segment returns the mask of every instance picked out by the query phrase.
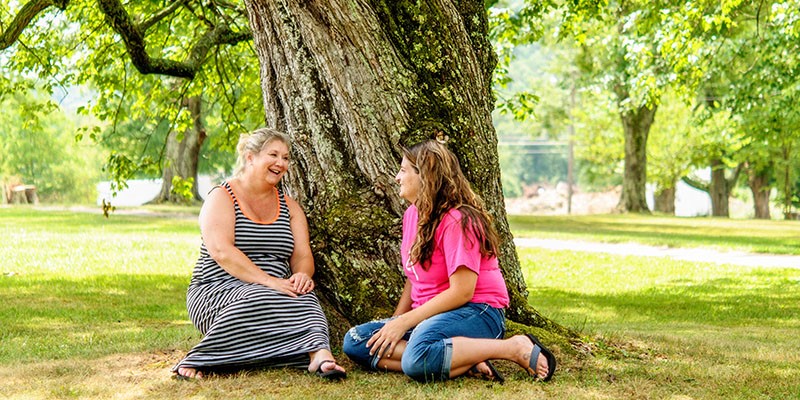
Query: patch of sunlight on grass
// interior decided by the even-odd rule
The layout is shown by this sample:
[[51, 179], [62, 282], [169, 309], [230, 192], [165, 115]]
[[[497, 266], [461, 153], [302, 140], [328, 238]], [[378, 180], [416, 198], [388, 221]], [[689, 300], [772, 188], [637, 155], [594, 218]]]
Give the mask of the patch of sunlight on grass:
[[707, 247], [722, 250], [734, 250], [763, 253], [788, 254], [800, 254], [800, 246], [796, 246], [800, 238], [800, 225], [792, 221], [762, 220], [738, 220], [718, 218], [696, 218], [653, 216], [626, 214], [620, 215], [550, 216], [525, 216], [517, 215], [509, 216], [510, 227], [515, 237], [528, 237], [585, 240], [599, 242], [619, 243], [632, 242], [658, 246], [679, 247]]

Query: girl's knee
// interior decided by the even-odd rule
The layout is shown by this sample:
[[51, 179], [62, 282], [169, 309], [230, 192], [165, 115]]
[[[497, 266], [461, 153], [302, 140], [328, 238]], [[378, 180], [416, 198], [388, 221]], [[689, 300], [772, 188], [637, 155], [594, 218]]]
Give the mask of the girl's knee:
[[352, 328], [345, 334], [342, 347], [342, 351], [352, 360], [360, 365], [368, 367], [370, 366], [371, 356], [369, 355], [369, 351], [366, 346], [366, 343], [370, 337], [362, 335], [364, 334], [359, 331], [359, 326], [357, 326]]
[[411, 351], [407, 348], [403, 355], [401, 362], [401, 366], [404, 374], [413, 379], [420, 382], [431, 382], [441, 380], [441, 362], [437, 365], [436, 357], [430, 357], [430, 349], [424, 349], [418, 348]]

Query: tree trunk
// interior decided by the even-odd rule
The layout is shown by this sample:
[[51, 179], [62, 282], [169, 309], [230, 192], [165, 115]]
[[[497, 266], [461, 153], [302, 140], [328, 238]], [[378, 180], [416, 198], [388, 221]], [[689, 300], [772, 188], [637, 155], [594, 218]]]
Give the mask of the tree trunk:
[[675, 215], [675, 196], [676, 190], [674, 186], [669, 188], [662, 188], [656, 193], [654, 201], [655, 210], [662, 213], [670, 215]]
[[621, 119], [624, 131], [625, 141], [625, 151], [623, 185], [622, 193], [617, 207], [618, 211], [625, 212], [650, 213], [646, 200], [646, 146], [650, 128], [653, 122], [657, 107], [641, 107], [635, 110], [621, 113]]
[[487, 15], [482, 1], [424, 2], [246, 0], [254, 44], [261, 66], [261, 78], [267, 125], [286, 131], [293, 138], [292, 164], [285, 180], [288, 192], [302, 204], [308, 216], [317, 269], [316, 280], [336, 337], [348, 326], [392, 314], [402, 289], [399, 243], [402, 214], [406, 206], [398, 195], [394, 179], [401, 157], [401, 148], [435, 136], [447, 139], [448, 147], [456, 153], [473, 188], [482, 196], [502, 238], [500, 261], [512, 299], [507, 317], [518, 322], [543, 328], [568, 339], [577, 339], [577, 335], [544, 317], [528, 306], [528, 294], [506, 218], [500, 182], [496, 135], [490, 118], [494, 100], [491, 91], [491, 76], [496, 60], [487, 36]]
[[198, 169], [199, 153], [202, 145], [206, 138], [206, 133], [202, 122], [201, 99], [198, 95], [185, 100], [183, 106], [187, 107], [193, 120], [193, 126], [181, 135], [176, 131], [170, 131], [167, 137], [161, 191], [150, 203], [174, 203], [187, 202], [185, 198], [175, 193], [173, 189], [173, 178], [178, 177], [184, 180], [192, 179], [191, 197], [190, 201], [203, 201], [199, 194], [197, 185], [198, 179]]
[[770, 215], [769, 200], [771, 188], [769, 184], [769, 170], [765, 169], [758, 171], [751, 169], [748, 172], [748, 185], [752, 193], [754, 201], [754, 217], [757, 219], [771, 219]]
[[720, 160], [716, 159], [711, 161], [711, 179], [709, 187], [709, 194], [711, 198], [712, 210], [712, 216], [716, 216], [729, 217], [729, 204], [728, 200], [729, 196], [728, 182], [725, 176], [725, 166]]

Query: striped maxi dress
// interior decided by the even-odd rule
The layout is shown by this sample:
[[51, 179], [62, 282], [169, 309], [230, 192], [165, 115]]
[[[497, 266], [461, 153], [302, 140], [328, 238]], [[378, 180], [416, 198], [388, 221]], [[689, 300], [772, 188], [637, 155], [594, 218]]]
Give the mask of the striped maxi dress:
[[[278, 367], [286, 366], [307, 367], [309, 363], [308, 353], [329, 348], [328, 324], [317, 297], [311, 293], [294, 298], [262, 285], [243, 282], [224, 271], [210, 255], [203, 243], [187, 293], [187, 306], [190, 318], [204, 337], [172, 370], [177, 371], [178, 367], [189, 367], [201, 370], [227, 372], [245, 368]], [[243, 252], [261, 269], [274, 277], [289, 278], [291, 274], [289, 260], [294, 248], [289, 211], [283, 193], [276, 190], [280, 205], [279, 216], [272, 222], [253, 221], [244, 214], [229, 183], [224, 182], [222, 186], [231, 197], [235, 213], [235, 246]]]

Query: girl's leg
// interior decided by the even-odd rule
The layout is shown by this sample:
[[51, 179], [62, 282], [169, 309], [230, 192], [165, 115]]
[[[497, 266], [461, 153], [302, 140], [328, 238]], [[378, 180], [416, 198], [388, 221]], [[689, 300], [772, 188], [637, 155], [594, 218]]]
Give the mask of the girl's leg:
[[[474, 365], [488, 359], [502, 359], [512, 361], [524, 368], [528, 369], [533, 348], [533, 342], [521, 334], [504, 340], [486, 339], [479, 339], [464, 337], [452, 337], [452, 352], [450, 377], [456, 377], [466, 372]], [[545, 355], [539, 353], [535, 371], [537, 377], [545, 377], [550, 369]]]
[[[502, 311], [491, 307], [485, 304], [468, 303], [456, 309], [433, 316], [422, 322], [415, 328], [409, 340], [401, 361], [403, 372], [413, 379], [424, 382], [446, 380], [464, 373], [472, 366], [488, 359], [484, 358], [477, 359], [471, 364], [462, 369], [460, 360], [456, 365], [451, 362], [454, 354], [453, 338], [466, 336], [487, 339], [495, 339], [503, 337], [505, 326], [505, 321]], [[450, 371], [454, 365], [456, 371]]]
[[373, 370], [403, 371], [399, 364], [406, 346], [405, 340], [398, 343], [391, 357], [378, 358], [377, 356], [370, 355], [366, 344], [373, 335], [384, 326], [388, 319], [378, 321], [374, 321], [359, 325], [352, 328], [345, 334], [343, 345], [343, 352], [352, 360], [356, 363], [365, 368]]

